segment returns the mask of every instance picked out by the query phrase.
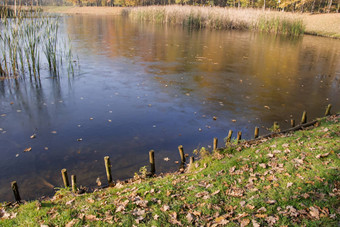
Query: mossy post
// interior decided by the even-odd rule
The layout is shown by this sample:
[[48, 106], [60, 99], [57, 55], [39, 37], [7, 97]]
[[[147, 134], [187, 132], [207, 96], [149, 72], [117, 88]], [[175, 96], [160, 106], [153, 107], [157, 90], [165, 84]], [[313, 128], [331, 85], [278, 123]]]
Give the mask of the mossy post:
[[295, 127], [295, 120], [293, 119], [290, 120], [291, 128]]
[[184, 146], [180, 145], [178, 147], [181, 159], [181, 162], [184, 163], [186, 162], [186, 159], [184, 153], [183, 147]]
[[71, 182], [72, 188], [72, 192], [75, 193], [77, 192], [76, 180], [76, 176], [75, 175], [71, 175]]
[[301, 124], [305, 124], [307, 121], [307, 113], [305, 110], [302, 115], [301, 122]]
[[213, 141], [213, 151], [216, 151], [218, 146], [218, 138], [214, 138]]
[[69, 183], [68, 178], [67, 171], [65, 168], [61, 170], [62, 177], [65, 188], [69, 187]]
[[230, 143], [231, 141], [232, 136], [233, 132], [232, 130], [229, 130], [227, 138], [226, 143]]
[[255, 139], [257, 139], [259, 135], [259, 128], [257, 127], [255, 127], [254, 136]]
[[18, 188], [17, 183], [18, 182], [15, 181], [11, 182], [11, 187], [14, 194], [15, 200], [18, 202], [22, 201], [21, 200], [21, 199]]
[[273, 130], [274, 132], [278, 132], [280, 127], [278, 123], [278, 122], [275, 121], [273, 125]]
[[242, 136], [242, 132], [240, 131], [238, 131], [237, 136], [237, 141], [236, 139], [237, 145], [240, 141]]
[[105, 156], [104, 158], [106, 173], [109, 186], [112, 182], [111, 167], [111, 165], [109, 156]]
[[325, 112], [325, 116], [329, 116], [331, 114], [330, 111], [332, 106], [333, 105], [329, 104], [328, 105]]
[[150, 166], [151, 170], [150, 171], [152, 175], [155, 174], [155, 163], [154, 154], [154, 150], [150, 150], [152, 151], [149, 151], [149, 158]]

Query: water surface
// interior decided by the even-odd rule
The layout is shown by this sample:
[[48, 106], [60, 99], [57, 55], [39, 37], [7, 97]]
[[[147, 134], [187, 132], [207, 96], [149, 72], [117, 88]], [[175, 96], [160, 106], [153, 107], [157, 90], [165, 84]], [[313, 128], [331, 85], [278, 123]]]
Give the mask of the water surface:
[[[141, 166], [148, 165], [148, 150], [155, 149], [156, 172], [174, 171], [178, 166], [173, 162], [179, 159], [177, 146], [182, 144], [186, 152], [191, 155], [194, 148], [211, 146], [213, 137], [218, 137], [221, 145], [229, 130], [242, 131], [244, 138], [252, 138], [254, 127], [259, 125], [261, 134], [265, 134], [274, 121], [278, 121], [282, 128], [288, 128], [291, 117], [299, 122], [302, 111], [307, 110], [309, 119], [323, 115], [328, 103], [332, 103], [335, 111], [340, 109], [340, 40], [306, 36], [298, 39], [241, 31], [188, 30], [182, 27], [135, 23], [120, 17], [100, 16], [75, 16], [62, 18], [62, 33], [71, 38], [73, 47], [80, 60], [80, 72], [72, 78], [62, 74], [60, 79], [51, 78], [48, 74], [41, 76], [41, 85], [22, 80], [17, 83], [0, 80], [0, 200], [14, 200], [9, 183], [16, 179], [23, 199], [33, 199], [45, 195], [53, 195], [53, 187], [62, 185], [60, 170], [67, 167], [69, 175], [75, 174], [79, 184], [94, 187], [98, 176], [105, 183], [104, 156], [109, 155], [113, 164], [112, 171], [114, 180], [130, 178]], [[33, 149], [29, 152], [23, 152], [28, 147]], [[36, 134], [36, 138], [30, 139], [31, 134]], [[168, 162], [164, 161], [165, 156], [169, 158]]]

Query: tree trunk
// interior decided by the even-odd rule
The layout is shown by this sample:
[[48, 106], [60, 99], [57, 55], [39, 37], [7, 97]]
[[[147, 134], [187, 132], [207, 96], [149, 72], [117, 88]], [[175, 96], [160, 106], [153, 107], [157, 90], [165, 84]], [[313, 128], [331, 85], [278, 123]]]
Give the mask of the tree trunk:
[[313, 0], [311, 11], [312, 15], [314, 12], [315, 4], [315, 0]]
[[327, 13], [330, 13], [332, 4], [332, 0], [329, 0], [329, 3]]

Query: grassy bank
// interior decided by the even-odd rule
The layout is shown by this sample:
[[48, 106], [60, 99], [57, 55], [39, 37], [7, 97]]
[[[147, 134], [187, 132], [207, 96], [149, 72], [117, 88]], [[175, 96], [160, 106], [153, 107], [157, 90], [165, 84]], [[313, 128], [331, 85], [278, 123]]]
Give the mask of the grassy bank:
[[[229, 11], [231, 17], [222, 14], [214, 15], [205, 22], [209, 21], [208, 26], [221, 29], [223, 26], [227, 27], [232, 25], [236, 28], [245, 28], [252, 24], [252, 28], [272, 30], [276, 33], [275, 29], [281, 26], [281, 30], [287, 28], [286, 21], [293, 21], [299, 22], [293, 28], [301, 26], [300, 21], [301, 20], [304, 27], [304, 34], [308, 34], [336, 38], [340, 38], [340, 14], [331, 13], [325, 14], [310, 14], [308, 13], [304, 14], [282, 13], [248, 9], [239, 10], [235, 9], [228, 10], [228, 9], [219, 8], [201, 7], [201, 10], [206, 11], [215, 12]], [[124, 12], [132, 10], [134, 13], [134, 17], [144, 18], [145, 21], [148, 16], [144, 15], [146, 10], [142, 11], [143, 7], [138, 8], [108, 7], [58, 7], [52, 6], [50, 7], [43, 7], [44, 11], [48, 12], [70, 14], [110, 15], [120, 15]], [[168, 15], [173, 15], [172, 18], [160, 16], [166, 20], [171, 20], [171, 23], [179, 23], [188, 22], [188, 16], [183, 16], [181, 6], [176, 12], [169, 9]], [[164, 10], [160, 13], [155, 9], [155, 14], [165, 14]], [[265, 20], [268, 23], [266, 26], [260, 26]], [[285, 21], [278, 27], [278, 20]], [[156, 17], [151, 20], [160, 20], [162, 19]], [[264, 15], [267, 15], [266, 20], [262, 19]], [[158, 7], [150, 7], [150, 11]], [[232, 18], [238, 18], [237, 21], [230, 19]], [[205, 24], [201, 21], [201, 27]], [[159, 6], [159, 9], [164, 8], [163, 6]], [[193, 7], [198, 10], [199, 7]], [[182, 18], [177, 20], [176, 17]], [[284, 17], [284, 20], [279, 19]], [[294, 28], [292, 33], [295, 33]], [[260, 21], [262, 23], [256, 23]]]
[[142, 21], [150, 21], [169, 24], [179, 24], [195, 28], [231, 29], [243, 29], [254, 30], [291, 35], [299, 35], [304, 33], [304, 26], [301, 17], [296, 14], [275, 12], [252, 9], [239, 9], [231, 8], [209, 7], [179, 6], [174, 5], [170, 6], [156, 6], [129, 8], [124, 9], [131, 18]]
[[238, 226], [271, 226], [335, 226], [340, 222], [339, 196], [340, 177], [339, 173], [340, 159], [340, 129], [339, 116], [332, 116], [320, 120], [315, 127], [302, 131], [272, 139], [264, 140], [254, 145], [234, 146], [218, 152], [209, 153], [202, 149], [201, 154], [202, 158], [189, 167], [189, 171], [182, 174], [178, 173], [150, 179], [140, 179], [128, 184], [119, 184], [112, 188], [97, 191], [90, 194], [75, 195], [65, 189], [61, 190], [50, 200], [29, 202], [19, 206], [3, 206], [0, 211], [0, 226], [38, 226], [42, 225], [55, 226], [108, 226], [112, 225], [123, 226], [139, 225], [144, 226], [194, 225], [215, 226], [219, 225]]

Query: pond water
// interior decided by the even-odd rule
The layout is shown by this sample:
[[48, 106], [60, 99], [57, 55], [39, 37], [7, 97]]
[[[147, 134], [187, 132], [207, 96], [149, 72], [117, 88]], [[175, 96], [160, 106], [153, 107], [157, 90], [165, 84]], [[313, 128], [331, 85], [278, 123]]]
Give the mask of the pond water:
[[[59, 80], [42, 74], [40, 87], [32, 84], [28, 80], [9, 85], [6, 81], [0, 81], [0, 200], [14, 200], [9, 182], [17, 180], [22, 198], [26, 200], [54, 194], [54, 188], [62, 185], [60, 170], [67, 167], [69, 175], [75, 174], [79, 185], [94, 187], [98, 176], [105, 184], [104, 156], [110, 155], [112, 166], [113, 179], [124, 179], [132, 177], [142, 166], [148, 165], [148, 150], [155, 149], [156, 172], [175, 171], [179, 166], [173, 162], [179, 160], [178, 145], [183, 145], [185, 152], [191, 155], [195, 148], [211, 146], [214, 137], [218, 137], [220, 147], [229, 130], [242, 131], [244, 138], [252, 138], [255, 125], [260, 127], [260, 134], [268, 133], [267, 129], [277, 120], [283, 129], [289, 127], [288, 121], [292, 118], [299, 122], [302, 112], [306, 110], [310, 119], [323, 115], [328, 102], [333, 104], [333, 111], [339, 111], [340, 101], [340, 40], [307, 36], [293, 39], [265, 34], [240, 31], [189, 30], [180, 26], [166, 26], [133, 22], [120, 17], [100, 16], [74, 16], [62, 18], [61, 31], [71, 38], [73, 47], [80, 60], [79, 74], [72, 77], [63, 74]], [[28, 152], [23, 151], [28, 147], [33, 149]], [[36, 138], [30, 139], [31, 134], [36, 134]], [[165, 161], [165, 156], [171, 160]]]

